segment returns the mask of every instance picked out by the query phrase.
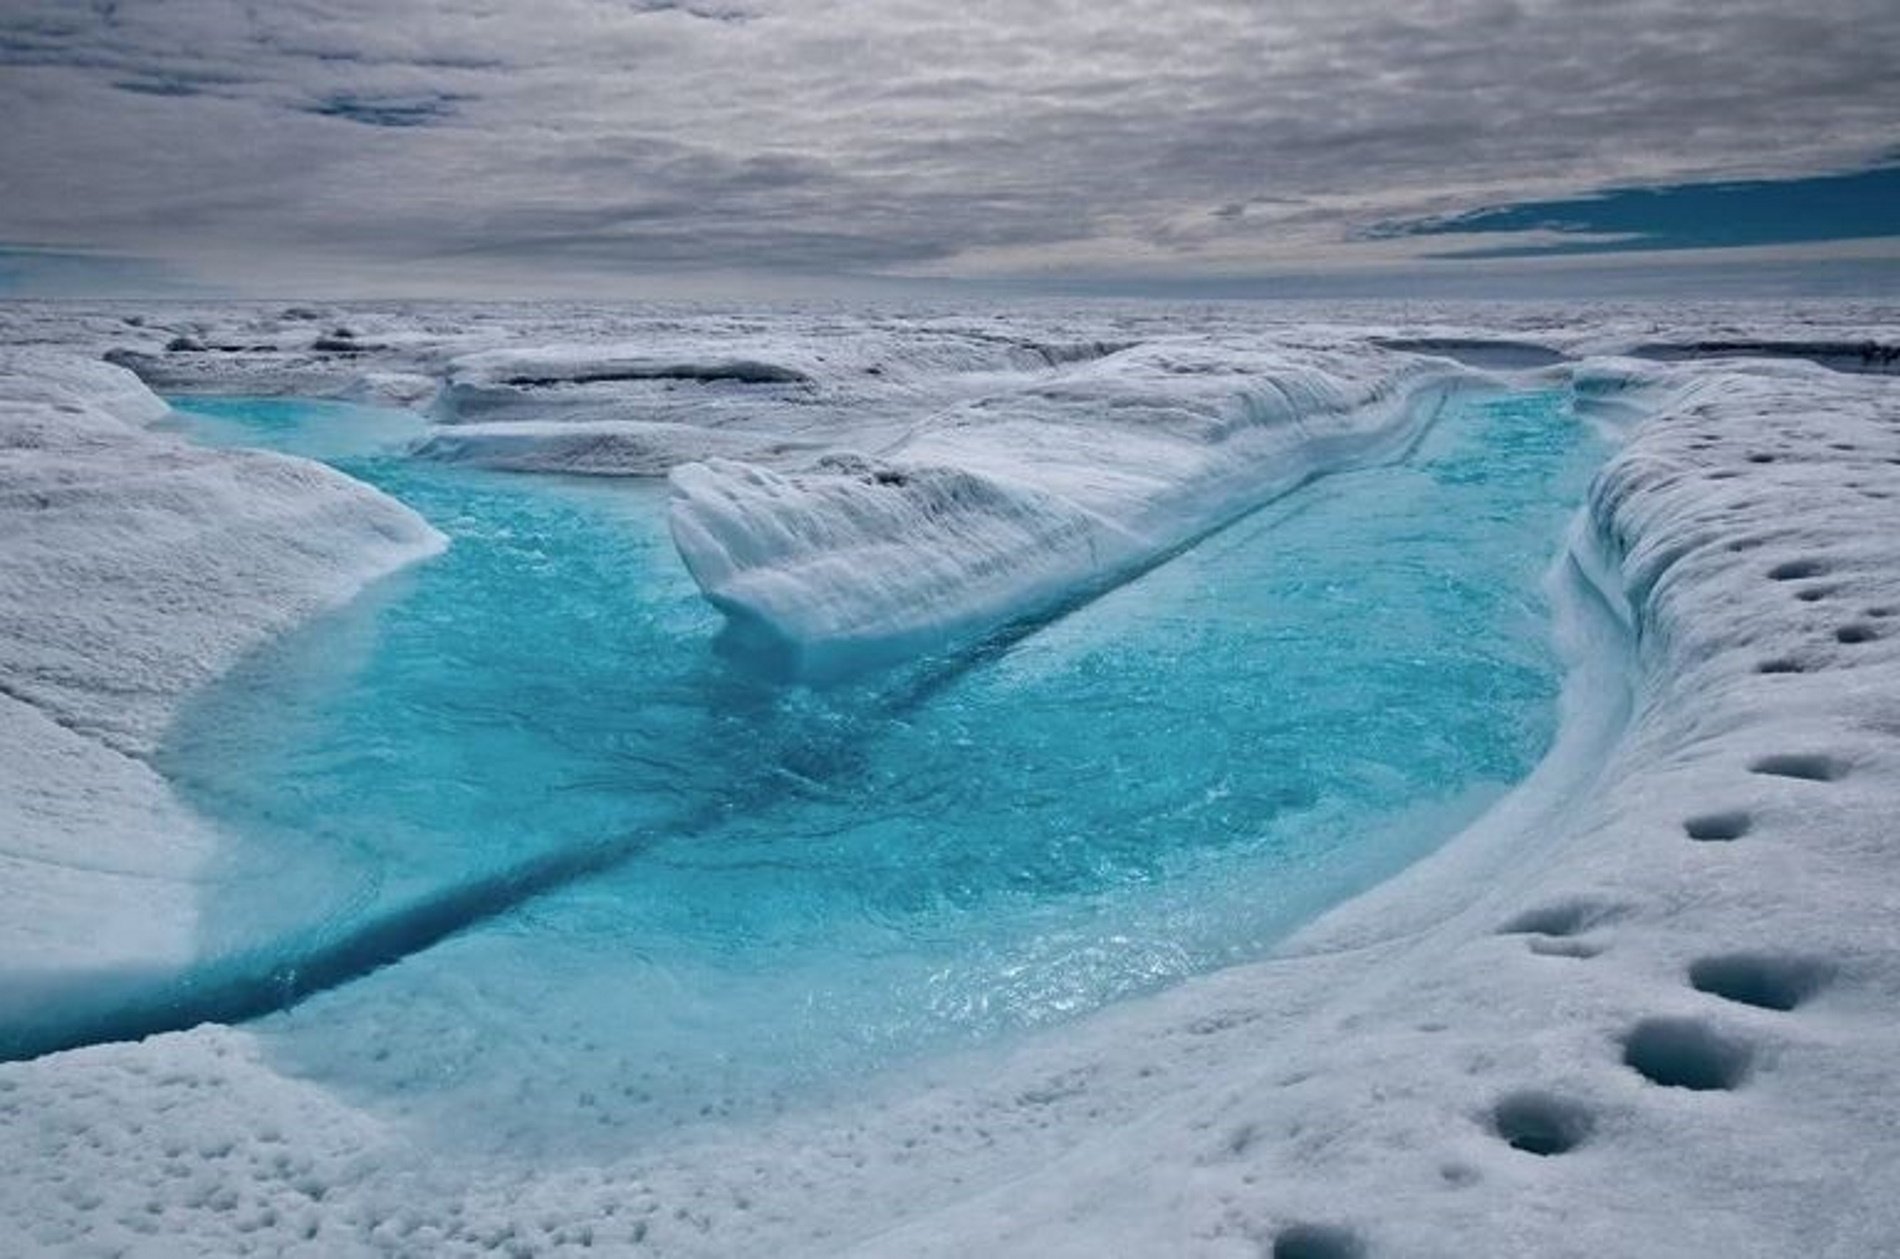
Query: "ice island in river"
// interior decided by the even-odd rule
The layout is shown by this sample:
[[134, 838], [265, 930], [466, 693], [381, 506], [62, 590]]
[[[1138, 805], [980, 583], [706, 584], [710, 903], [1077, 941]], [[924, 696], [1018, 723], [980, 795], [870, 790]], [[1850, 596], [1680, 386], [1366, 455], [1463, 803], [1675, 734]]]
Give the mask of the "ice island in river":
[[1900, 312], [1889, 306], [1113, 307], [718, 314], [640, 308], [13, 304], [0, 312], [0, 1021], [4, 1231], [29, 1253], [1536, 1256], [1864, 1256], [1900, 1249], [1900, 856]]

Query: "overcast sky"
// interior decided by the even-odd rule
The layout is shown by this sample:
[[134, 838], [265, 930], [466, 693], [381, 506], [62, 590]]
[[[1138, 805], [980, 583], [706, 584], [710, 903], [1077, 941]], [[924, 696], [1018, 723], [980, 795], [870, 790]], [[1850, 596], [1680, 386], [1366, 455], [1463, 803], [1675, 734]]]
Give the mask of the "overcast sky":
[[[0, 0], [0, 274], [68, 274], [140, 286], [165, 275], [257, 291], [593, 290], [638, 276], [945, 277], [1104, 281], [1360, 270], [1460, 252], [1520, 254], [1525, 246], [1639, 236], [1627, 216], [1595, 226], [1573, 199], [1606, 189], [1744, 180], [1762, 184], [1891, 164], [1900, 141], [1900, 4], [1892, 0], [1381, 0], [962, 0]], [[1780, 259], [1873, 251], [1813, 230], [1751, 246]], [[1472, 215], [1527, 202], [1568, 207], [1562, 217]]]

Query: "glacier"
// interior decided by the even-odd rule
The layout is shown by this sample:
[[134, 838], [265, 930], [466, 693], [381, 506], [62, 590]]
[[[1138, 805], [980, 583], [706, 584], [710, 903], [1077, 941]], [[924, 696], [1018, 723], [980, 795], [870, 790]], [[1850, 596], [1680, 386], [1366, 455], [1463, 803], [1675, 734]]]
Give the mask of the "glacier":
[[[1521, 789], [1432, 855], [1311, 924], [1264, 961], [1219, 970], [1051, 1030], [939, 1059], [841, 1098], [635, 1155], [523, 1164], [433, 1147], [408, 1125], [295, 1075], [243, 1027], [211, 1026], [0, 1065], [0, 1123], [26, 1158], [0, 1178], [0, 1214], [29, 1250], [335, 1254], [640, 1251], [668, 1254], [1265, 1254], [1785, 1256], [1882, 1253], [1900, 1236], [1892, 1139], [1900, 965], [1891, 933], [1900, 643], [1900, 404], [1880, 350], [1900, 343], [1900, 313], [1885, 305], [1085, 307], [992, 312], [690, 314], [646, 309], [362, 307], [312, 322], [269, 306], [5, 306], [0, 661], [0, 846], [11, 869], [4, 927], [16, 1001], [189, 952], [195, 871], [221, 840], [143, 759], [185, 698], [257, 644], [441, 544], [406, 508], [300, 460], [193, 449], [149, 428], [162, 411], [121, 363], [163, 390], [376, 398], [423, 406], [468, 355], [592, 343], [646, 363], [813, 365], [810, 381], [645, 376], [497, 388], [580, 399], [435, 417], [437, 434], [531, 423], [520, 450], [566, 423], [705, 425], [592, 470], [674, 477], [684, 515], [710, 502], [704, 582], [796, 653], [914, 648], [1034, 612], [1081, 568], [1011, 569], [1006, 541], [1021, 516], [1101, 530], [1104, 581], [1256, 502], [1277, 458], [1374, 456], [1402, 436], [1413, 389], [1474, 366], [1566, 388], [1619, 439], [1557, 573], [1573, 667], [1558, 747]], [[995, 570], [932, 569], [884, 591], [840, 589], [826, 561], [867, 545], [861, 513], [993, 547]], [[1250, 425], [1241, 382], [1291, 371], [1338, 410]], [[1088, 417], [1121, 401], [1132, 423], [1107, 427], [1146, 455], [1094, 479]], [[1236, 380], [1176, 383], [1163, 362], [1228, 363]], [[870, 373], [911, 342], [955, 366]], [[857, 346], [834, 380], [799, 348]], [[318, 349], [319, 335], [347, 319], [362, 353]], [[1629, 663], [1608, 670], [1605, 638], [1629, 640]], [[1048, 423], [1045, 446], [1013, 413]]]

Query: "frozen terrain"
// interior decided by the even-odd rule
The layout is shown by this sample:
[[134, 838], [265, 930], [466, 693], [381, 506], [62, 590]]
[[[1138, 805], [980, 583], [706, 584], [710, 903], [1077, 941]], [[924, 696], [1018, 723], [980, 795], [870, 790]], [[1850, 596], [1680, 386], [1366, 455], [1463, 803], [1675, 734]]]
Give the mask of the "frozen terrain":
[[217, 840], [206, 824], [180, 805], [145, 760], [179, 701], [273, 634], [351, 596], [367, 581], [440, 548], [440, 536], [409, 510], [319, 465], [265, 455], [206, 451], [148, 429], [168, 410], [128, 372], [96, 360], [31, 351], [0, 355], [0, 498], [5, 544], [0, 550], [0, 720], [8, 787], [0, 797], [0, 859], [6, 863], [10, 910], [0, 920], [0, 1022], [12, 1032], [45, 1021], [85, 1016], [72, 1003], [110, 1005], [119, 986], [190, 960], [201, 865]]
[[680, 550], [741, 641], [817, 671], [961, 640], [1110, 586], [1305, 477], [1406, 447], [1439, 391], [1475, 371], [1571, 391], [1580, 410], [1622, 436], [1550, 581], [1568, 674], [1556, 746], [1523, 786], [1437, 852], [1307, 926], [1266, 960], [1217, 970], [1060, 1026], [870, 1078], [853, 1095], [687, 1131], [664, 1147], [527, 1160], [451, 1144], [294, 1071], [246, 1027], [211, 1026], [42, 1055], [0, 1067], [0, 1117], [16, 1155], [0, 1185], [0, 1215], [29, 1253], [1273, 1254], [1283, 1256], [1873, 1255], [1900, 1247], [1893, 809], [1900, 800], [1900, 396], [1891, 377], [1900, 316], [1889, 308], [1170, 308], [755, 315], [563, 308], [312, 310], [21, 305], [2, 309], [0, 548], [0, 848], [10, 868], [4, 1013], [12, 1027], [60, 1019], [192, 958], [205, 863], [229, 838], [180, 799], [149, 758], [185, 703], [263, 643], [442, 543], [414, 513], [342, 475], [295, 458], [208, 450], [151, 429], [164, 410], [129, 371], [161, 391], [346, 398], [427, 409], [421, 454], [506, 468], [672, 477]]
[[935, 415], [873, 453], [846, 448], [795, 474], [717, 458], [674, 472], [673, 530], [683, 558], [711, 602], [728, 615], [735, 640], [780, 660], [793, 673], [822, 675], [875, 658], [902, 656], [1025, 617], [1125, 577], [1130, 571], [1312, 476], [1401, 448], [1432, 420], [1448, 373], [1369, 351], [1279, 352], [1165, 342], [1120, 353]]

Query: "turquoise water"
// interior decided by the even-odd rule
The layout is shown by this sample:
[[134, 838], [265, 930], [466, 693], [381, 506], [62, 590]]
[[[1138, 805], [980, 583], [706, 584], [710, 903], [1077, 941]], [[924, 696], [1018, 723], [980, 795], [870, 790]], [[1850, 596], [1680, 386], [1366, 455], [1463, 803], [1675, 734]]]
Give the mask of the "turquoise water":
[[665, 538], [663, 486], [488, 474], [403, 458], [414, 418], [327, 403], [182, 399], [180, 423], [197, 437], [319, 456], [411, 504], [452, 538], [452, 549], [257, 655], [184, 714], [160, 761], [190, 799], [240, 835], [208, 900], [204, 929], [212, 951], [276, 950], [292, 976], [300, 955], [372, 922], [430, 922], [412, 954], [256, 1024], [286, 1065], [465, 1141], [543, 1151], [644, 1140], [685, 1123], [791, 1103], [914, 1053], [1055, 1021], [1263, 951], [1302, 920], [1428, 851], [1529, 771], [1552, 739], [1559, 674], [1538, 583], [1601, 450], [1556, 393], [1458, 400], [1404, 463], [1318, 480], [1139, 578], [1012, 643], [821, 690], [754, 679], [712, 649], [716, 623]]

